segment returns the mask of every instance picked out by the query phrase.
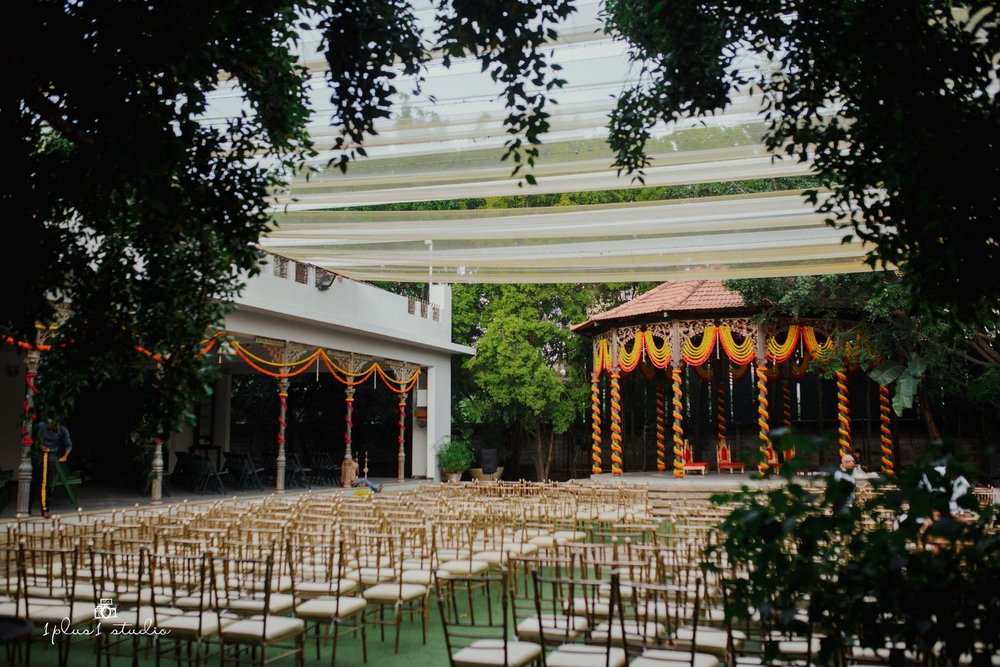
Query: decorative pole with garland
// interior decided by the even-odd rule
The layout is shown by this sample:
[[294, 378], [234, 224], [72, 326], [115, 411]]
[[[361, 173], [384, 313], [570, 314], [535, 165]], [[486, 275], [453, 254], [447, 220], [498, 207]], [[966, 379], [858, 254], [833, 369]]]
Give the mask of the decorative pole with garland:
[[846, 370], [839, 368], [835, 372], [836, 377], [838, 421], [838, 441], [840, 458], [852, 452], [849, 394]]
[[260, 343], [269, 354], [273, 362], [277, 363], [280, 369], [278, 376], [278, 392], [279, 405], [277, 443], [277, 453], [275, 461], [275, 491], [282, 494], [285, 489], [285, 476], [287, 463], [286, 450], [286, 435], [288, 407], [287, 401], [289, 386], [290, 367], [303, 357], [310, 353], [306, 347], [288, 342], [262, 338], [257, 338], [256, 342]]
[[760, 446], [759, 444], [760, 459], [758, 463], [758, 471], [762, 477], [767, 475], [770, 467], [770, 454], [772, 450], [772, 444], [770, 436], [768, 395], [766, 361], [758, 363], [756, 371], [758, 398], [758, 422]]
[[665, 393], [662, 381], [658, 381], [656, 385], [656, 439], [657, 461], [657, 471], [666, 471], [665, 421]]
[[673, 452], [674, 456], [673, 465], [673, 473], [675, 478], [681, 478], [685, 477], [684, 462], [684, 443], [682, 389], [682, 372], [678, 358], [672, 369], [672, 382]]
[[[48, 326], [36, 325], [35, 344], [17, 343], [26, 350], [24, 363], [25, 367], [25, 393], [22, 406], [20, 461], [16, 472], [17, 492], [15, 516], [21, 518], [29, 516], [30, 501], [33, 466], [31, 458], [31, 451], [34, 444], [33, 434], [35, 415], [35, 397], [38, 392], [36, 381], [38, 376], [42, 352], [50, 349], [49, 342], [56, 334], [61, 322], [68, 316], [68, 309], [62, 305], [57, 308], [57, 323]], [[41, 491], [45, 492], [44, 482]]]
[[602, 474], [602, 429], [600, 387], [601, 372], [600, 368], [596, 368], [592, 374], [591, 383], [591, 398], [592, 450], [591, 452], [592, 464], [591, 474]]
[[612, 475], [619, 476], [623, 474], [621, 413], [620, 374], [618, 366], [616, 365], [612, 369], [610, 388], [611, 410], [611, 455]]
[[894, 468], [892, 444], [891, 418], [890, 395], [888, 387], [880, 384], [879, 387], [880, 409], [880, 435], [881, 457], [881, 467], [882, 473], [888, 476], [894, 476]]
[[391, 385], [387, 385], [392, 391], [397, 393], [399, 398], [398, 407], [398, 424], [399, 428], [398, 439], [397, 466], [397, 482], [403, 482], [405, 477], [405, 423], [406, 407], [409, 391], [407, 384], [412, 382], [420, 371], [407, 363], [392, 363], [391, 367], [395, 382], [401, 387], [397, 389]]
[[[34, 402], [37, 389], [35, 382], [38, 372], [41, 356], [38, 343], [26, 352], [24, 364], [26, 371], [25, 379], [26, 387], [22, 415], [20, 460], [16, 475], [18, 485], [17, 489], [16, 518], [23, 518], [29, 515], [31, 484], [33, 473], [31, 455], [31, 450], [33, 446]], [[36, 336], [36, 341], [40, 340], [40, 336]]]

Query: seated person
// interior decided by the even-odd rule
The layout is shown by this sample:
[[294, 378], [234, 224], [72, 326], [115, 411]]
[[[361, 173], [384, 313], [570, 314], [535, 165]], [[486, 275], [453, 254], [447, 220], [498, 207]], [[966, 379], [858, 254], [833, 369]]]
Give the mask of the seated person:
[[862, 449], [856, 446], [853, 450], [853, 457], [855, 461], [857, 467], [863, 472], [869, 472], [867, 462]]
[[349, 459], [344, 465], [344, 474], [342, 479], [344, 486], [357, 487], [364, 485], [368, 487], [372, 492], [380, 492], [383, 488], [381, 484], [377, 484], [371, 481], [366, 477], [359, 477], [359, 465], [357, 461], [353, 459]]

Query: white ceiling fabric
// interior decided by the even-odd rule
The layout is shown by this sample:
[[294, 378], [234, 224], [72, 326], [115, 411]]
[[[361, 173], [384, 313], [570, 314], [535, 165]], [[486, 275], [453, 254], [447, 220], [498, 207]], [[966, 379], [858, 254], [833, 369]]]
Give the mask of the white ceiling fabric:
[[[336, 134], [329, 126], [330, 108], [316, 34], [304, 35], [300, 57], [313, 74], [310, 88], [314, 115], [309, 127], [320, 153], [314, 163], [319, 172], [293, 179], [288, 191], [276, 194], [272, 212], [277, 227], [259, 241], [262, 249], [362, 280], [461, 282], [588, 282], [772, 276], [866, 270], [861, 243], [840, 244], [845, 233], [826, 226], [797, 193], [714, 200], [508, 210], [426, 211], [415, 213], [338, 211], [345, 207], [640, 187], [640, 183], [616, 173], [605, 139], [614, 96], [636, 79], [622, 44], [608, 39], [599, 28], [597, 0], [582, 0], [577, 14], [562, 29], [553, 54], [569, 84], [554, 95], [560, 104], [548, 108], [553, 117], [536, 168], [537, 187], [510, 178], [511, 164], [500, 160], [506, 138], [501, 121], [508, 114], [497, 97], [500, 89], [475, 61], [456, 62], [450, 71], [432, 61], [422, 97], [399, 96], [391, 119], [377, 124], [378, 134], [365, 143], [369, 157], [352, 161], [346, 174], [324, 167], [336, 154], [330, 150]], [[773, 161], [761, 143], [760, 100], [741, 93], [730, 107], [708, 118], [681, 121], [655, 128], [648, 149], [654, 160], [645, 177], [646, 186], [698, 184], [808, 174], [808, 164], [789, 159]], [[238, 90], [221, 89], [205, 122], [218, 123], [241, 110]], [[430, 20], [430, 5], [425, 0], [417, 13], [422, 21]], [[411, 87], [401, 78], [400, 90]]]
[[324, 267], [361, 280], [464, 282], [587, 282], [752, 277], [765, 270], [767, 276], [860, 271], [861, 244], [839, 244], [843, 232], [829, 228], [797, 193], [606, 206], [572, 206], [541, 209], [410, 212], [301, 212], [277, 216], [278, 228], [267, 237], [266, 248], [278, 254]]

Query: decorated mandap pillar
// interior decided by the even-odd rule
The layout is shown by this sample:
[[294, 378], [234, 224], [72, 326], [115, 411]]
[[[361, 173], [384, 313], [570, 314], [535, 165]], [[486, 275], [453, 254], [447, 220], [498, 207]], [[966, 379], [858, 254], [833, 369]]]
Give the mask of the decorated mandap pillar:
[[600, 386], [601, 369], [597, 366], [591, 376], [591, 420], [592, 432], [591, 434], [592, 442], [591, 452], [592, 464], [591, 474], [602, 474], [602, 428]]
[[68, 307], [60, 304], [56, 309], [56, 323], [47, 326], [37, 325], [34, 345], [22, 345], [28, 349], [24, 359], [25, 372], [25, 393], [22, 406], [21, 441], [20, 459], [15, 477], [17, 481], [17, 495], [15, 505], [15, 517], [28, 517], [29, 513], [33, 465], [31, 459], [31, 450], [34, 443], [33, 434], [35, 411], [35, 397], [38, 392], [36, 381], [38, 376], [41, 359], [41, 352], [48, 349], [49, 343], [56, 333], [60, 325], [69, 315]]
[[260, 343], [268, 352], [272, 361], [279, 366], [279, 371], [276, 375], [278, 382], [278, 397], [279, 401], [278, 430], [276, 438], [277, 448], [275, 463], [275, 491], [281, 493], [285, 490], [285, 482], [287, 462], [286, 447], [286, 437], [288, 408], [287, 403], [291, 372], [291, 366], [308, 354], [309, 350], [303, 346], [283, 341], [278, 341], [271, 339], [257, 338], [256, 342]]
[[389, 364], [394, 374], [394, 379], [400, 386], [399, 390], [392, 388], [394, 392], [398, 393], [398, 426], [397, 481], [403, 483], [405, 476], [405, 429], [406, 405], [409, 393], [419, 374], [419, 369], [406, 363]]
[[768, 388], [766, 348], [762, 327], [757, 324], [756, 349], [756, 366], [755, 370], [758, 408], [758, 434], [760, 459], [758, 463], [758, 470], [761, 476], [766, 476], [769, 472], [771, 456], [773, 451], [771, 437], [770, 439]]
[[656, 439], [657, 461], [657, 471], [666, 471], [665, 419], [665, 392], [663, 382], [658, 380], [656, 386]]
[[851, 434], [850, 411], [849, 393], [846, 368], [840, 368], [836, 370], [838, 435], [839, 456], [842, 457], [853, 452], [851, 442], [852, 438]]
[[612, 369], [610, 387], [611, 411], [611, 459], [612, 475], [619, 476], [623, 474], [621, 411], [620, 372], [619, 366], [615, 363]]
[[17, 483], [16, 517], [21, 518], [29, 515], [31, 483], [33, 473], [31, 457], [31, 449], [34, 443], [33, 438], [34, 405], [37, 388], [35, 384], [41, 357], [38, 343], [40, 335], [36, 338], [36, 345], [29, 349], [25, 357], [24, 363], [26, 371], [25, 382], [26, 382], [21, 429], [21, 444], [20, 459], [16, 475]]
[[880, 409], [880, 435], [881, 457], [881, 469], [883, 473], [888, 476], [894, 476], [893, 443], [891, 425], [891, 404], [889, 388], [880, 384], [879, 387]]
[[673, 475], [678, 478], [683, 478], [685, 474], [683, 416], [682, 371], [679, 358], [675, 358], [672, 370], [672, 415], [673, 421], [672, 425], [673, 437]]

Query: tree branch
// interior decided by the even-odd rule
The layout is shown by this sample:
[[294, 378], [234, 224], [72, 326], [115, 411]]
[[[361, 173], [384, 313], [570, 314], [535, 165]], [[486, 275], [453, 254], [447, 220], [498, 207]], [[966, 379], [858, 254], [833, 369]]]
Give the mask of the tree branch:
[[77, 144], [88, 147], [94, 147], [93, 139], [81, 131], [64, 117], [58, 105], [35, 89], [32, 89], [25, 98], [26, 105], [35, 113], [63, 136]]

